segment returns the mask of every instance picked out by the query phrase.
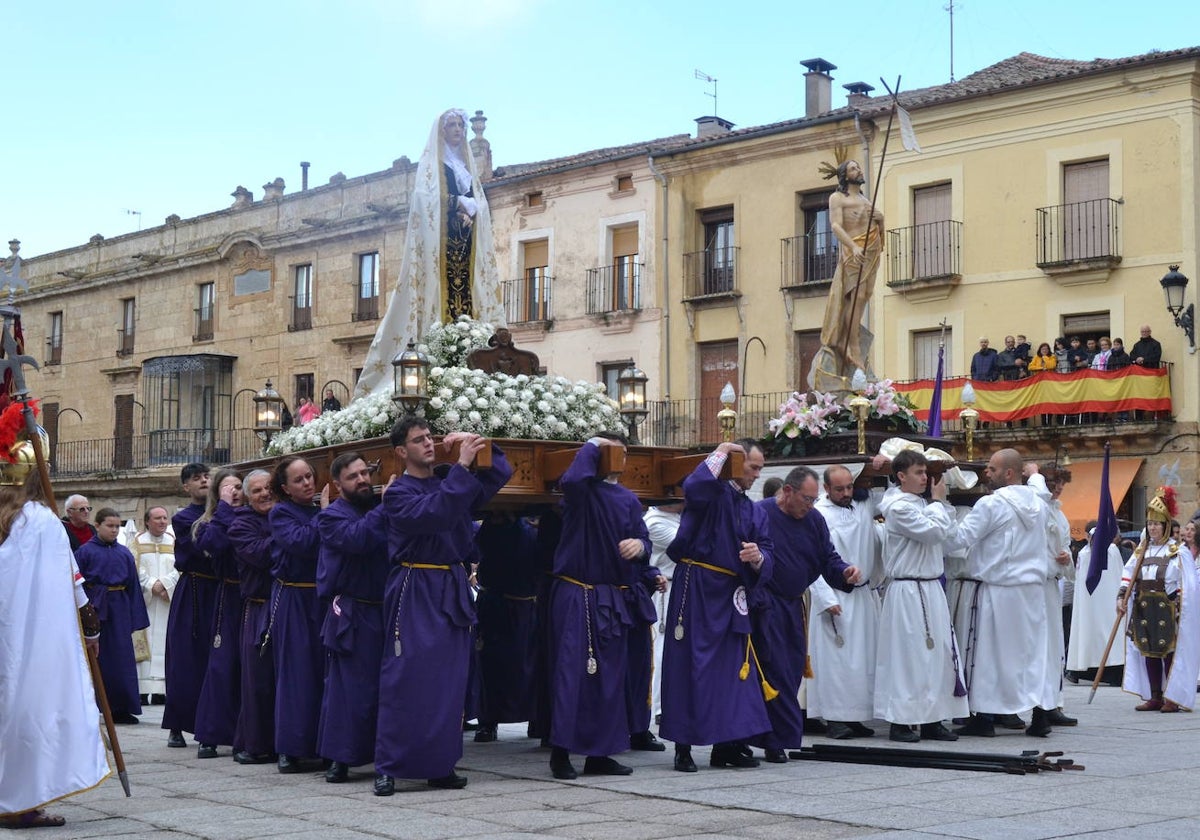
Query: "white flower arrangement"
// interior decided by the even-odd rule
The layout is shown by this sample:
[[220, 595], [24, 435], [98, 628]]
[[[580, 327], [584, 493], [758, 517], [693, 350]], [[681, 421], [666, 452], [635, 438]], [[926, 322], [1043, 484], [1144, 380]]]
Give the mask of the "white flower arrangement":
[[[583, 440], [597, 430], [623, 431], [618, 405], [608, 397], [604, 384], [570, 380], [555, 376], [490, 374], [464, 367], [466, 356], [475, 349], [486, 346], [494, 328], [463, 316], [449, 324], [435, 326], [422, 338], [421, 349], [430, 357], [429, 392], [432, 397], [421, 412], [436, 434], [465, 431], [497, 438]], [[279, 456], [306, 449], [386, 435], [401, 413], [389, 393], [357, 398], [341, 411], [325, 412], [303, 426], [297, 426], [273, 438], [267, 453]]]

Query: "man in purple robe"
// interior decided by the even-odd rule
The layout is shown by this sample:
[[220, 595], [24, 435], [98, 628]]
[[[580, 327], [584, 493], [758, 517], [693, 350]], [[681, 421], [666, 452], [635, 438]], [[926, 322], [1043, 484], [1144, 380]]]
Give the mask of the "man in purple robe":
[[655, 593], [665, 593], [668, 583], [658, 567], [644, 560], [633, 564], [630, 584], [625, 592], [632, 623], [627, 632], [628, 656], [626, 686], [626, 711], [631, 750], [662, 752], [666, 747], [650, 730], [652, 710], [652, 682], [654, 667], [654, 626], [657, 621], [657, 614], [653, 598]]
[[[668, 605], [663, 671], [661, 736], [675, 742], [675, 770], [695, 773], [691, 744], [714, 744], [709, 764], [714, 767], [757, 767], [759, 761], [742, 753], [746, 740], [772, 729], [766, 710], [761, 676], [751, 642], [748, 591], [769, 583], [773, 571], [772, 544], [764, 512], [744, 494], [760, 475], [765, 457], [758, 442], [749, 439], [723, 443], [684, 480], [685, 508], [676, 537], [667, 553], [677, 564]], [[730, 452], [744, 452], [743, 472], [728, 481], [719, 477]]]
[[274, 740], [275, 669], [269, 645], [264, 648], [264, 639], [270, 621], [269, 601], [272, 581], [270, 570], [273, 541], [268, 514], [275, 502], [270, 485], [271, 474], [263, 470], [253, 470], [242, 480], [243, 494], [246, 504], [235, 509], [233, 521], [229, 528], [229, 536], [236, 555], [242, 600], [242, 632], [240, 638], [240, 705], [234, 740], [242, 748], [234, 754], [234, 760], [242, 764], [259, 764], [275, 762]]
[[340, 495], [317, 515], [316, 522], [321, 541], [316, 578], [318, 599], [328, 605], [321, 633], [326, 653], [326, 669], [318, 732], [317, 753], [331, 762], [324, 776], [328, 783], [346, 782], [349, 767], [373, 763], [378, 709], [380, 663], [383, 645], [383, 593], [388, 570], [385, 514], [373, 490], [370, 468], [358, 452], [346, 452], [334, 458], [329, 473]]
[[477, 579], [480, 588], [476, 597], [478, 652], [481, 692], [479, 727], [474, 736], [476, 742], [496, 741], [498, 724], [531, 721], [535, 715], [535, 669], [537, 649], [537, 555], [536, 532], [529, 522], [510, 512], [488, 512], [476, 537], [479, 556]]
[[77, 549], [74, 555], [84, 580], [84, 589], [100, 620], [104, 637], [98, 661], [115, 723], [136, 724], [140, 721], [135, 717], [142, 712], [131, 632], [149, 627], [149, 619], [139, 582], [136, 564], [130, 551], [116, 540], [122, 520], [118, 512], [110, 508], [102, 508], [96, 515], [96, 535]]
[[492, 467], [470, 471], [475, 458], [490, 442], [478, 435], [456, 432], [443, 438], [446, 449], [459, 444], [459, 458], [443, 478], [434, 475], [435, 443], [425, 420], [409, 416], [397, 422], [389, 437], [404, 474], [390, 485], [382, 501], [387, 518], [388, 554], [392, 567], [386, 584], [384, 611], [385, 643], [380, 675], [379, 713], [375, 754], [375, 795], [388, 796], [394, 794], [394, 778], [426, 779], [431, 787], [459, 789], [468, 781], [453, 770], [462, 753], [462, 721], [475, 614], [465, 565], [473, 556], [473, 517], [504, 485], [513, 472], [500, 449], [492, 445]]
[[169, 730], [168, 747], [186, 747], [182, 732], [195, 732], [196, 708], [207, 668], [219, 582], [209, 558], [192, 541], [192, 526], [205, 510], [209, 481], [209, 468], [201, 463], [189, 463], [181, 469], [181, 486], [191, 502], [171, 517], [175, 539], [174, 558], [175, 568], [181, 573], [171, 600], [167, 629], [164, 660], [166, 688], [166, 700], [161, 727]]
[[808, 467], [796, 467], [788, 473], [778, 494], [762, 500], [755, 505], [765, 513], [774, 550], [774, 567], [769, 583], [754, 590], [752, 612], [753, 640], [765, 680], [778, 694], [766, 706], [772, 730], [753, 739], [751, 743], [764, 749], [766, 761], [782, 764], [787, 761], [785, 749], [801, 747], [804, 719], [798, 699], [798, 692], [804, 675], [807, 650], [803, 594], [819, 575], [832, 587], [849, 592], [859, 581], [858, 569], [844, 562], [832, 544], [827, 523], [813, 507], [819, 497], [818, 475]]
[[634, 493], [616, 482], [620, 473], [600, 474], [602, 447], [625, 447], [621, 436], [605, 433], [591, 438], [579, 451], [558, 484], [564, 495], [562, 536], [554, 557], [554, 580], [550, 594], [551, 753], [550, 766], [555, 779], [573, 779], [578, 776], [569, 758], [572, 752], [585, 755], [584, 774], [627, 775], [633, 771], [610, 756], [629, 749], [629, 729], [625, 709], [625, 687], [628, 652], [627, 631], [633, 620], [625, 597], [633, 561], [649, 558], [650, 546], [640, 503]]

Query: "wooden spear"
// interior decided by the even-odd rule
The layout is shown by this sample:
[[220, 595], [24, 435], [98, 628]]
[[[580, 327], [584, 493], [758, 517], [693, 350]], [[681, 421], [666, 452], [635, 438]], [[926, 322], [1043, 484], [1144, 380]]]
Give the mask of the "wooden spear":
[[[1136, 552], [1136, 558], [1129, 585], [1124, 595], [1119, 599], [1122, 609], [1118, 611], [1092, 685], [1088, 700], [1088, 705], [1092, 703], [1105, 670], [1107, 659], [1119, 630], [1121, 619], [1127, 614], [1128, 604], [1133, 592], [1134, 584], [1138, 579], [1149, 537], [1143, 534], [1143, 539]], [[1107, 545], [1103, 548], [1107, 555]]]

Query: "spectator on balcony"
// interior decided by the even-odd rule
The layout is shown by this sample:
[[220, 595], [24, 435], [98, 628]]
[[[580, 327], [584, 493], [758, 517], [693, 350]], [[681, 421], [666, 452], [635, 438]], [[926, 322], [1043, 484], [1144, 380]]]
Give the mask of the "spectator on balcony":
[[1005, 336], [1005, 348], [996, 355], [995, 363], [999, 380], [1015, 380], [1026, 376], [1026, 362], [1024, 358], [1018, 355], [1014, 336]]
[[1162, 350], [1161, 344], [1151, 336], [1151, 327], [1143, 324], [1140, 328], [1140, 339], [1133, 346], [1129, 352], [1133, 364], [1150, 368], [1158, 368], [1161, 362]]
[[1096, 340], [1092, 338], [1088, 338], [1084, 348], [1087, 354], [1089, 369], [1091, 366], [1091, 362], [1099, 351], [1099, 347]]
[[1028, 369], [1031, 373], [1052, 372], [1056, 370], [1058, 362], [1056, 355], [1048, 343], [1044, 342], [1039, 345], [1037, 352], [1028, 363]]
[[989, 340], [985, 337], [981, 337], [979, 341], [980, 349], [972, 358], [970, 373], [972, 379], [978, 381], [992, 381], [997, 378], [996, 363], [997, 351], [989, 347]]
[[304, 425], [310, 422], [318, 416], [321, 412], [314, 402], [306, 397], [301, 397], [299, 401], [299, 406], [297, 410], [297, 417], [300, 425]]
[[1069, 368], [1072, 373], [1090, 368], [1090, 356], [1082, 345], [1081, 339], [1077, 336], [1072, 336], [1070, 340], [1070, 348], [1067, 352], [1067, 359]]
[[1025, 335], [1017, 334], [1016, 341], [1015, 351], [1017, 358], [1024, 360], [1027, 366], [1031, 358], [1031, 345]]
[[1112, 339], [1112, 345], [1107, 365], [1107, 370], [1119, 370], [1129, 366], [1132, 362], [1131, 358], [1124, 348], [1122, 339], [1118, 337]]
[[1106, 336], [1099, 338], [1099, 347], [1092, 359], [1091, 364], [1091, 368], [1095, 370], [1109, 370], [1108, 365], [1111, 353], [1111, 340]]
[[1066, 340], [1061, 337], [1054, 339], [1053, 350], [1056, 360], [1056, 372], [1061, 373], [1071, 373], [1071, 366], [1068, 360], [1068, 350]]

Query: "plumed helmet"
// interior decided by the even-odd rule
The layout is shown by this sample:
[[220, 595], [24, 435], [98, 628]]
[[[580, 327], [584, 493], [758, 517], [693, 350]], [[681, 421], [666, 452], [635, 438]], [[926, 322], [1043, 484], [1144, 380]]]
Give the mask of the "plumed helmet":
[[1167, 524], [1177, 516], [1177, 502], [1174, 487], [1160, 486], [1156, 491], [1154, 496], [1147, 505], [1146, 516], [1147, 521], [1155, 521]]

